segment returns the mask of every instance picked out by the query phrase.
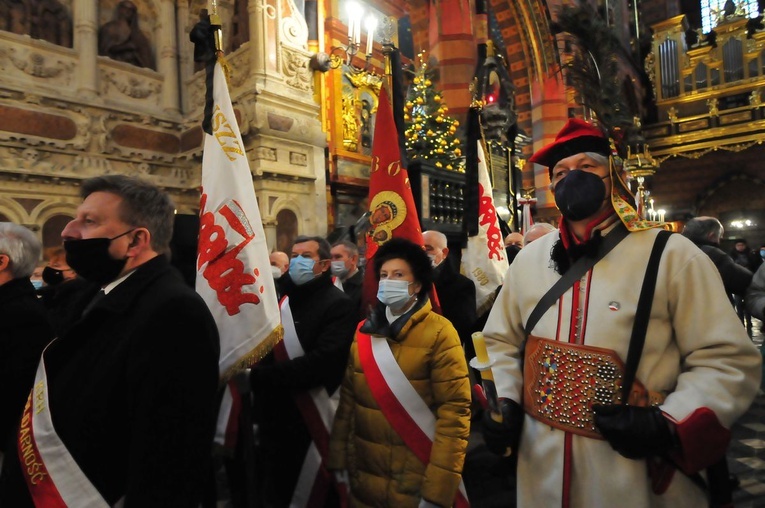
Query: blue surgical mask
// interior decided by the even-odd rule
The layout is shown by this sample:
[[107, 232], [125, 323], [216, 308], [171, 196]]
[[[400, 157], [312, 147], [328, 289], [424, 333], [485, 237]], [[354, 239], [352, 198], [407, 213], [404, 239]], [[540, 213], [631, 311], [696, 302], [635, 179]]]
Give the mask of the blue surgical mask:
[[346, 268], [345, 261], [340, 260], [338, 261], [331, 261], [331, 272], [334, 276], [342, 278], [348, 274], [349, 270]]
[[43, 287], [43, 281], [41, 280], [31, 280], [31, 282], [36, 291]]
[[311, 258], [299, 256], [291, 259], [289, 269], [289, 276], [296, 285], [302, 285], [316, 278], [313, 269], [316, 262]]
[[412, 283], [405, 280], [380, 279], [378, 288], [377, 299], [392, 310], [396, 311], [404, 307], [411, 299], [413, 295], [409, 295], [409, 285]]
[[763, 258], [765, 258], [765, 249], [761, 249], [763, 250], [760, 250], [760, 256]]

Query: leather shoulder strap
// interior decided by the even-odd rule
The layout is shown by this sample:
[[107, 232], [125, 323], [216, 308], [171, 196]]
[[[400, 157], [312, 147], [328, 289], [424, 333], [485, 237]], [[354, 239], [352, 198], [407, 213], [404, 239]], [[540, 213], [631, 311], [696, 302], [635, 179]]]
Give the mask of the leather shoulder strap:
[[628, 351], [622, 386], [622, 404], [626, 404], [636, 373], [644, 345], [657, 280], [659, 264], [666, 244], [672, 233], [666, 230], [659, 232], [656, 238], [650, 255], [639, 298]]

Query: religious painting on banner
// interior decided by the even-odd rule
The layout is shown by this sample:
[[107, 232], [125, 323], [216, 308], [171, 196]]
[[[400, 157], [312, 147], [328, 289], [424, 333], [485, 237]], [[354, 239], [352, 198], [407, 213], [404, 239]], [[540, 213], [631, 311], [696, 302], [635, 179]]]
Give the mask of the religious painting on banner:
[[402, 165], [400, 148], [397, 142], [399, 138], [386, 87], [382, 87], [375, 122], [369, 185], [370, 226], [367, 232], [366, 243], [366, 256], [368, 269], [366, 270], [362, 297], [362, 309], [366, 309], [376, 301], [377, 284], [371, 262], [378, 248], [392, 238], [405, 238], [419, 245], [423, 245], [422, 233], [407, 171]]
[[491, 182], [489, 176], [483, 143], [479, 138], [477, 146], [478, 206], [478, 234], [468, 238], [467, 247], [463, 250], [462, 263], [462, 272], [475, 283], [476, 291], [476, 299], [477, 315], [481, 315], [489, 309], [493, 303], [496, 290], [503, 282], [504, 277], [509, 267], [502, 234], [493, 198]]
[[218, 325], [220, 340], [219, 370], [222, 383], [253, 364], [266, 355], [282, 336], [280, 316], [261, 218], [252, 182], [252, 176], [235, 116], [222, 66], [219, 60], [214, 68], [211, 134], [206, 132], [202, 168], [202, 193], [200, 205], [200, 224], [197, 266], [196, 290], [207, 303]]

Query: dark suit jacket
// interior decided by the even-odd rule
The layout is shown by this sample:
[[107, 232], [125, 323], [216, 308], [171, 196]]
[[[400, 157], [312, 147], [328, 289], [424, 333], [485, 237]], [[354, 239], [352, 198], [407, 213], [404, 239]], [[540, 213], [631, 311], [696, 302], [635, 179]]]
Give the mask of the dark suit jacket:
[[[126, 507], [199, 507], [203, 486], [209, 473], [212, 439], [217, 412], [216, 403], [219, 345], [216, 325], [205, 303], [176, 273], [161, 255], [142, 265], [83, 316], [82, 312], [99, 288], [91, 287], [78, 302], [71, 326], [45, 353], [51, 411], [57, 432], [82, 470], [110, 505], [125, 496]], [[13, 459], [5, 486], [12, 492], [0, 493], [0, 506], [28, 506], [24, 499], [9, 497], [20, 493], [12, 489], [20, 480], [17, 460]]]
[[36, 296], [34, 288], [28, 278], [12, 280], [0, 286], [0, 452], [6, 453], [10, 450], [15, 451], [15, 434], [18, 423], [33, 382], [36, 369], [43, 349], [53, 338], [53, 332], [47, 319], [45, 309]]
[[477, 318], [476, 309], [476, 290], [473, 282], [453, 268], [447, 258], [435, 270], [435, 283], [437, 295], [441, 306], [443, 316], [450, 320], [457, 331], [462, 342], [472, 342], [471, 338]]
[[74, 279], [68, 280], [55, 285], [49, 285], [41, 288], [36, 292], [47, 311], [47, 315], [55, 334], [60, 335], [62, 334], [66, 325], [70, 323], [70, 317], [75, 310], [74, 307], [77, 303], [81, 293], [92, 288], [91, 284], [81, 277], [75, 277]]
[[271, 352], [252, 370], [251, 377], [256, 413], [265, 459], [268, 464], [268, 487], [272, 492], [267, 500], [275, 506], [288, 506], [310, 441], [310, 436], [293, 397], [294, 393], [322, 386], [330, 395], [338, 388], [343, 376], [357, 321], [353, 306], [348, 296], [333, 285], [329, 271], [301, 286], [294, 284], [287, 274], [283, 278], [283, 288], [288, 296], [297, 334], [306, 355], [277, 364]]
[[752, 280], [753, 274], [750, 270], [743, 266], [735, 263], [733, 259], [716, 245], [712, 244], [697, 244], [710, 258], [718, 269], [724, 284], [725, 289], [728, 294], [737, 294], [743, 296]]
[[360, 321], [365, 317], [366, 313], [362, 314], [360, 308], [361, 308], [362, 288], [364, 277], [364, 273], [362, 269], [358, 269], [358, 271], [351, 277], [341, 284], [346, 295], [348, 295], [354, 308], [354, 311]]

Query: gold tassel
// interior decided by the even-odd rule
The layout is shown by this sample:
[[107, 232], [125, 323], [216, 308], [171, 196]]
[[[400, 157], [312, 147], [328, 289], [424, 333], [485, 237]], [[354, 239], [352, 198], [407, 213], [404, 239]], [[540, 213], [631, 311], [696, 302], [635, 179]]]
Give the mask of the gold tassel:
[[234, 375], [251, 367], [269, 353], [277, 343], [283, 339], [284, 331], [281, 323], [271, 332], [267, 338], [260, 343], [251, 351], [234, 364], [227, 369], [221, 376], [219, 384], [223, 387]]

